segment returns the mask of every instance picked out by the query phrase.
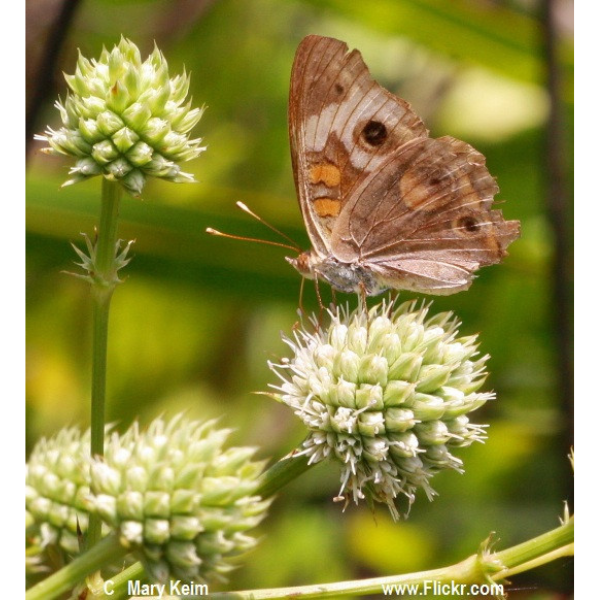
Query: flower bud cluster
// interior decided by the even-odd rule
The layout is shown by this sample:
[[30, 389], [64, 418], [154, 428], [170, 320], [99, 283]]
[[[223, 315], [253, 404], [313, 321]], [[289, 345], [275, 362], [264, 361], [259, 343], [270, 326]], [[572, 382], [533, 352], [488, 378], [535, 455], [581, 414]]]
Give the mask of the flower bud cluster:
[[[247, 533], [265, 517], [269, 503], [255, 495], [263, 464], [251, 460], [254, 450], [250, 448], [223, 448], [230, 431], [215, 429], [214, 422], [189, 421], [180, 416], [167, 421], [158, 418], [143, 432], [135, 423], [123, 436], [113, 433], [107, 441], [104, 458], [89, 459], [89, 436], [78, 436], [74, 430], [62, 432], [52, 440], [39, 442], [28, 464], [27, 489], [27, 509], [37, 523], [72, 543], [78, 518], [82, 531], [86, 529], [88, 514], [95, 511], [118, 536], [122, 544], [133, 551], [143, 562], [150, 579], [163, 582], [170, 578], [200, 581], [222, 577], [232, 569], [230, 558], [253, 548], [257, 541]], [[77, 551], [77, 546], [69, 546], [69, 552]]]
[[26, 469], [26, 506], [29, 544], [41, 553], [52, 546], [55, 554], [61, 554], [63, 559], [79, 552], [79, 542], [77, 536], [78, 527], [83, 531], [87, 530], [88, 514], [87, 500], [90, 494], [89, 477], [90, 431], [82, 435], [77, 428], [66, 428], [50, 439], [43, 438], [37, 443], [30, 456]]
[[194, 181], [193, 176], [182, 171], [178, 163], [196, 158], [205, 148], [200, 146], [201, 139], [190, 139], [190, 132], [202, 117], [202, 109], [191, 107], [191, 102], [185, 103], [190, 81], [185, 73], [170, 79], [166, 60], [157, 47], [143, 63], [138, 48], [130, 41], [124, 38], [110, 52], [104, 48], [98, 60], [89, 60], [80, 54], [75, 74], [64, 76], [70, 89], [65, 101], [56, 103], [64, 126], [56, 132], [50, 128], [42, 135], [35, 137], [48, 143], [47, 153], [76, 157], [76, 164], [70, 171], [72, 177], [65, 185], [77, 182], [100, 174], [118, 181], [134, 196], [140, 195], [148, 176], [153, 176], [176, 182]]
[[113, 436], [107, 444], [105, 460], [92, 462], [92, 477], [96, 494], [92, 503], [105, 521], [118, 530], [123, 543], [141, 550], [141, 557], [152, 579], [163, 581], [170, 577], [200, 580], [224, 574], [231, 569], [227, 559], [252, 548], [257, 541], [245, 533], [262, 521], [269, 503], [254, 495], [263, 464], [250, 461], [255, 450], [248, 448], [222, 448], [230, 430], [215, 430], [213, 422], [203, 423], [175, 419], [167, 423], [157, 418], [143, 434], [134, 425], [124, 437]]
[[452, 448], [467, 446], [485, 438], [484, 425], [472, 424], [467, 415], [495, 396], [489, 392], [478, 392], [486, 377], [485, 364], [488, 356], [478, 356], [476, 336], [458, 337], [458, 322], [450, 312], [428, 317], [428, 306], [417, 307], [415, 302], [406, 302], [394, 310], [391, 304], [382, 303], [367, 312], [363, 307], [351, 313], [340, 308], [330, 311], [331, 325], [325, 329], [314, 323], [315, 331], [298, 330], [293, 338], [284, 340], [292, 350], [294, 356], [270, 367], [282, 381], [276, 388], [278, 399], [290, 406], [310, 431], [302, 450], [312, 464], [329, 457], [341, 463], [341, 484], [339, 498], [385, 502], [394, 517], [398, 517], [395, 501], [399, 494], [406, 496], [410, 505], [420, 487], [431, 500], [435, 493], [429, 481], [433, 474], [444, 469], [461, 470], [462, 461], [451, 453]]

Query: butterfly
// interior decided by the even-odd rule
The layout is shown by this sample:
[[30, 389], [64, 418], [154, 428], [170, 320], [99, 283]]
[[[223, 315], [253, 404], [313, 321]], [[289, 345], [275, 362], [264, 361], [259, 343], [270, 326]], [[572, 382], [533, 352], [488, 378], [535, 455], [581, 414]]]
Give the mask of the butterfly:
[[349, 51], [345, 42], [310, 34], [300, 42], [293, 63], [289, 101], [289, 131], [294, 177], [299, 204], [312, 248], [288, 260], [304, 277], [325, 281], [337, 291], [375, 295], [387, 289], [401, 289], [430, 294], [445, 295], [468, 289], [478, 268], [501, 262], [508, 245], [520, 236], [520, 221], [504, 219], [500, 210], [492, 210], [493, 197], [500, 190], [485, 165], [485, 157], [467, 143], [451, 137], [431, 138], [425, 126], [406, 101], [392, 94], [373, 79], [358, 50]]

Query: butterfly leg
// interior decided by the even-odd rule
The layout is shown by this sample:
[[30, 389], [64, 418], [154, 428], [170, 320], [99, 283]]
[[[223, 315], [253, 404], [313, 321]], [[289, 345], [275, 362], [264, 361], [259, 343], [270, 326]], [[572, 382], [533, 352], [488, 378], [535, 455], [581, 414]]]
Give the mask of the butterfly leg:
[[305, 278], [301, 278], [300, 285], [299, 296], [299, 300], [298, 305], [301, 315], [305, 315], [306, 313], [303, 303]]
[[316, 324], [317, 330], [320, 330], [323, 321], [323, 317], [325, 309], [320, 291], [319, 285], [319, 281], [317, 277], [314, 277], [313, 281], [315, 286], [315, 291], [319, 307], [319, 313], [317, 321], [316, 319]]
[[320, 309], [320, 313], [322, 313], [325, 309], [320, 291], [319, 285], [319, 281], [317, 277], [314, 278], [315, 285], [315, 289], [316, 295]]
[[337, 307], [337, 296], [336, 291], [332, 286], [331, 290], [332, 298], [332, 303], [334, 307]]
[[389, 296], [388, 311], [388, 315], [392, 315], [391, 314], [396, 303], [397, 299], [399, 296], [399, 291], [397, 290], [390, 290]]
[[367, 292], [365, 284], [361, 281], [360, 281], [358, 285], [359, 289], [358, 293], [359, 299], [360, 304], [361, 304], [364, 311], [368, 314], [367, 297]]

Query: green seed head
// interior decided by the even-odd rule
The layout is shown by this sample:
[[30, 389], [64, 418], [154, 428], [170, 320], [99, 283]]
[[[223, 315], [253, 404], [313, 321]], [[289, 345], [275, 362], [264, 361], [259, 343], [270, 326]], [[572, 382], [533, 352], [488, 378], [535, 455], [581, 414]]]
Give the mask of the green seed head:
[[213, 422], [202, 423], [178, 417], [167, 422], [157, 418], [144, 433], [135, 425], [123, 436], [113, 435], [107, 445], [104, 460], [92, 462], [91, 476], [96, 493], [91, 502], [92, 506], [112, 528], [117, 530], [123, 543], [138, 553], [153, 580], [163, 581], [169, 578], [201, 581], [222, 576], [231, 569], [230, 559], [252, 548], [257, 541], [246, 533], [258, 524], [265, 515], [269, 503], [256, 496], [257, 481], [263, 464], [251, 461], [254, 450], [249, 448], [223, 448], [230, 431], [215, 429]]
[[150, 56], [142, 62], [139, 50], [131, 41], [124, 38], [110, 52], [104, 48], [98, 60], [89, 60], [80, 54], [74, 75], [64, 75], [70, 89], [64, 102], [58, 101], [56, 105], [64, 125], [57, 131], [50, 129], [35, 138], [48, 142], [47, 153], [74, 157], [77, 161], [70, 171], [72, 177], [64, 185], [72, 184], [97, 175], [109, 177], [119, 182], [134, 196], [140, 195], [148, 176], [153, 176], [176, 182], [194, 181], [192, 174], [182, 172], [179, 163], [196, 158], [205, 148], [201, 146], [201, 139], [190, 139], [190, 132], [202, 116], [203, 109], [193, 108], [186, 101], [190, 80], [186, 73], [169, 79], [167, 61], [156, 47]]
[[43, 438], [37, 443], [30, 456], [26, 469], [26, 500], [28, 555], [33, 571], [42, 570], [46, 571], [52, 568], [52, 563], [60, 564], [79, 552], [79, 543], [77, 535], [78, 525], [84, 532], [87, 528], [89, 511], [86, 502], [90, 495], [89, 480], [89, 459], [90, 437], [89, 432], [83, 435], [75, 427], [61, 430], [55, 437], [49, 439]]
[[216, 429], [213, 422], [201, 423], [178, 416], [168, 421], [157, 419], [143, 432], [135, 423], [124, 435], [112, 434], [107, 443], [103, 459], [89, 459], [89, 432], [82, 436], [74, 429], [64, 430], [51, 440], [41, 440], [34, 449], [27, 467], [27, 492], [28, 536], [36, 553], [30, 552], [29, 562], [33, 571], [42, 568], [43, 552], [51, 545], [60, 547], [65, 557], [78, 553], [77, 524], [85, 534], [90, 513], [95, 512], [101, 516], [107, 531], [116, 531], [122, 544], [142, 560], [151, 579], [161, 581], [171, 578], [199, 582], [221, 578], [233, 568], [230, 562], [232, 558], [253, 548], [257, 541], [248, 534], [265, 516], [269, 503], [255, 495], [263, 464], [252, 461], [253, 448], [224, 448], [229, 431]]

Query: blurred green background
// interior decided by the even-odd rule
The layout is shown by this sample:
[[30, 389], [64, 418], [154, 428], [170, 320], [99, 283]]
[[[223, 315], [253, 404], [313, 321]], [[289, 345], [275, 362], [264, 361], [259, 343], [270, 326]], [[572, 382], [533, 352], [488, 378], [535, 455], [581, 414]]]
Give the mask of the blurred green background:
[[[494, 530], [501, 549], [557, 526], [563, 500], [572, 498], [572, 478], [566, 456], [572, 442], [571, 368], [573, 43], [571, 2], [386, 0], [368, 2], [255, 0], [89, 1], [75, 3], [71, 21], [55, 34], [62, 3], [28, 0], [28, 112], [32, 132], [60, 126], [58, 112], [51, 107], [57, 95], [66, 93], [61, 71], [74, 72], [77, 47], [90, 58], [127, 35], [148, 55], [155, 40], [168, 59], [171, 72], [191, 71], [194, 103], [209, 107], [194, 133], [204, 138], [209, 150], [186, 167], [200, 182], [189, 186], [149, 182], [142, 201], [125, 197], [119, 236], [136, 239], [126, 281], [114, 295], [109, 338], [108, 419], [124, 427], [137, 417], [144, 424], [159, 414], [185, 410], [193, 417], [220, 417], [221, 425], [236, 428], [231, 442], [258, 446], [257, 456], [275, 461], [302, 441], [302, 428], [288, 409], [254, 393], [277, 382], [266, 362], [287, 354], [279, 332], [289, 333], [297, 318], [300, 277], [284, 260], [285, 250], [210, 237], [203, 230], [208, 226], [241, 235], [278, 240], [269, 230], [234, 208], [239, 199], [305, 247], [309, 246], [295, 198], [287, 134], [287, 93], [295, 47], [306, 33], [338, 37], [360, 50], [375, 79], [410, 102], [435, 136], [450, 135], [466, 140], [486, 155], [490, 171], [498, 180], [504, 216], [522, 221], [522, 235], [502, 265], [484, 269], [469, 292], [434, 300], [432, 311], [453, 310], [460, 317], [464, 334], [480, 332], [482, 352], [491, 353], [489, 386], [499, 397], [473, 420], [490, 424], [488, 442], [462, 451], [466, 474], [440, 473], [432, 482], [440, 496], [432, 503], [419, 495], [408, 520], [394, 524], [386, 510], [351, 506], [344, 512], [330, 500], [337, 494], [339, 474], [333, 465], [319, 465], [280, 493], [260, 531], [262, 544], [231, 577], [230, 589], [316, 583], [434, 568], [465, 558]], [[71, 242], [82, 244], [81, 232], [92, 232], [99, 208], [99, 179], [59, 190], [67, 174], [68, 161], [39, 154], [39, 143], [31, 143], [29, 152], [27, 212], [27, 446], [68, 424], [88, 425], [90, 366], [90, 300], [86, 284], [62, 272], [74, 269]], [[548, 598], [571, 591], [572, 561], [563, 560], [512, 579], [511, 598]], [[304, 305], [315, 308], [313, 288], [306, 285]], [[52, 63], [52, 35], [60, 42], [57, 62]], [[555, 10], [555, 30], [548, 29], [547, 8]]]

